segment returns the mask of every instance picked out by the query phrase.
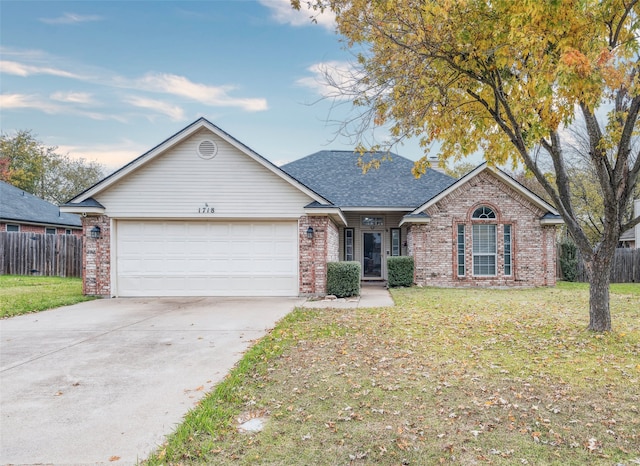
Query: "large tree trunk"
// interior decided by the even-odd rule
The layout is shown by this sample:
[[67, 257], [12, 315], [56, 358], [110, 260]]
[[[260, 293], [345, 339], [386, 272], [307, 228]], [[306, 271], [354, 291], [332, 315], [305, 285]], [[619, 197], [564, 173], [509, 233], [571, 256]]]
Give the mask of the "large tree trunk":
[[599, 253], [594, 254], [589, 269], [590, 297], [590, 315], [589, 330], [600, 332], [611, 331], [611, 321], [609, 295], [610, 273], [612, 264], [611, 255], [599, 250]]

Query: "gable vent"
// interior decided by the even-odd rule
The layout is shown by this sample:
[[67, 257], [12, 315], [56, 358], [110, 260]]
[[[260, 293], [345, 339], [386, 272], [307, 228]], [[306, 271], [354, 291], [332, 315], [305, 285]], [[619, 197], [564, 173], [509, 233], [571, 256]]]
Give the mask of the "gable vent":
[[197, 151], [199, 156], [204, 159], [212, 159], [217, 153], [218, 149], [217, 145], [214, 141], [210, 140], [204, 140], [199, 143]]

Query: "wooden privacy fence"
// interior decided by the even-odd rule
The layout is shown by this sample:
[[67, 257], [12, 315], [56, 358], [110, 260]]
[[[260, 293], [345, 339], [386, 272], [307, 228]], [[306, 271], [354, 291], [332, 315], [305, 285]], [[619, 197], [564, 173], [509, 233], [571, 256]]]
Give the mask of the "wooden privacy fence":
[[[640, 249], [620, 248], [616, 249], [611, 271], [610, 276], [611, 283], [640, 283]], [[577, 253], [577, 260], [578, 260], [576, 281], [583, 282], [588, 282], [588, 278], [584, 263], [578, 250]], [[558, 278], [563, 278], [559, 258], [558, 260]], [[558, 247], [558, 259], [562, 251]]]
[[0, 274], [31, 275], [70, 277], [82, 277], [82, 238], [74, 235], [62, 235], [4, 232], [0, 232]]

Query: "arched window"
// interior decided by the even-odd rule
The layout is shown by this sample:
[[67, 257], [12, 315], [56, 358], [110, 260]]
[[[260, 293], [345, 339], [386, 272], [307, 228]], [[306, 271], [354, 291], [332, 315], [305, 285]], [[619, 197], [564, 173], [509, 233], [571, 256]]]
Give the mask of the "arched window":
[[[495, 276], [497, 272], [497, 225], [493, 223], [478, 223], [472, 225], [473, 275], [480, 276]], [[496, 214], [490, 207], [484, 206], [480, 206], [473, 211], [472, 220], [479, 220], [496, 219]]]
[[495, 219], [496, 215], [494, 211], [489, 207], [485, 206], [480, 206], [473, 212], [472, 217], [474, 219]]

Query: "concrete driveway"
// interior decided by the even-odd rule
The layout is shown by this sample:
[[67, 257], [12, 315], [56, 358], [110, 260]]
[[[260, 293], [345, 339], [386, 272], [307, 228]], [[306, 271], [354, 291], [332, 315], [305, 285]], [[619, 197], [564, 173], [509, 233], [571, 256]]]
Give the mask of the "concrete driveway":
[[132, 464], [147, 457], [181, 421], [185, 413], [228, 372], [250, 345], [303, 300], [296, 298], [137, 298], [99, 300], [0, 321], [0, 464]]

